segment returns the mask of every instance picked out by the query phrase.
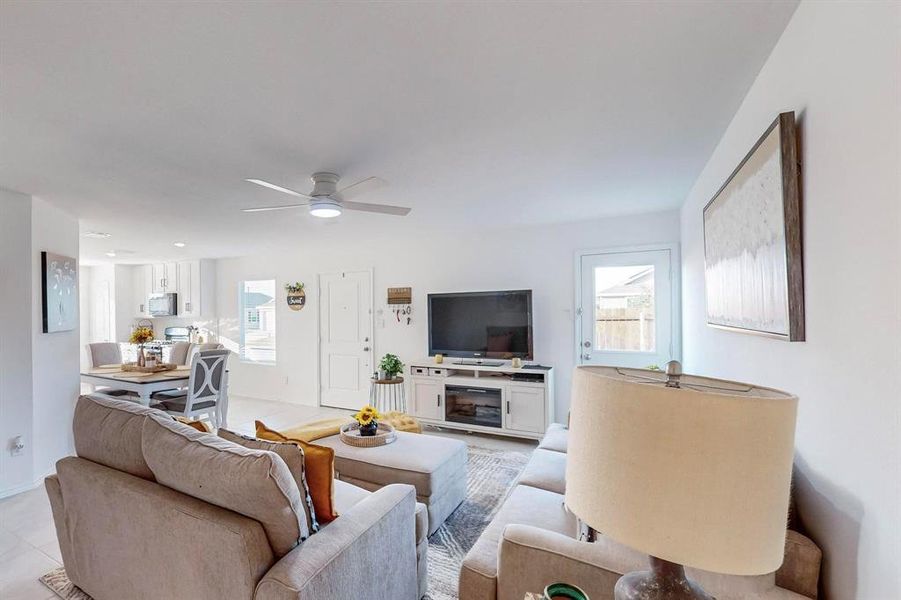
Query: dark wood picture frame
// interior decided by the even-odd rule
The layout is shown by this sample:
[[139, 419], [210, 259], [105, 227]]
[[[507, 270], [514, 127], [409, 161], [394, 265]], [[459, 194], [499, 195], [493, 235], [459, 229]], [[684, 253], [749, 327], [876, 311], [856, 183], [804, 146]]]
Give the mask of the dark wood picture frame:
[[720, 323], [711, 320], [708, 295], [707, 324], [713, 327], [768, 336], [791, 341], [805, 341], [805, 331], [802, 238], [800, 184], [799, 141], [794, 112], [782, 112], [771, 124], [703, 209], [704, 244], [705, 254], [705, 286], [709, 287], [709, 267], [707, 223], [708, 210], [716, 204], [721, 195], [754, 155], [777, 126], [779, 130], [779, 147], [781, 170], [782, 207], [784, 230], [787, 315], [787, 330], [782, 333]]

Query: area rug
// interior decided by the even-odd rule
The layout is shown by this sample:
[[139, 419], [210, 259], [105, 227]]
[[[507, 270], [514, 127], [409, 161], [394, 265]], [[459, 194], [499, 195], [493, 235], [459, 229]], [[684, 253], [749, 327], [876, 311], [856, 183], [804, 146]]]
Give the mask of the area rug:
[[[459, 572], [464, 556], [474, 544], [502, 503], [513, 483], [528, 461], [528, 453], [492, 449], [469, 445], [468, 450], [468, 470], [467, 493], [463, 502], [429, 539], [428, 569], [429, 593], [425, 596], [425, 600], [456, 600]], [[63, 600], [93, 600], [69, 581], [64, 568], [56, 568], [38, 579]]]

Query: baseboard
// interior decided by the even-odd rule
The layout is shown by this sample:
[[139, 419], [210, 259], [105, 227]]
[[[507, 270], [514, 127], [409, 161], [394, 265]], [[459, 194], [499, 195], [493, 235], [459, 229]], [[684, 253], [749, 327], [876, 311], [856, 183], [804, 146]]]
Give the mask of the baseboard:
[[43, 484], [43, 478], [42, 478], [34, 482], [17, 486], [15, 487], [0, 491], [0, 499], [2, 499], [32, 490]]

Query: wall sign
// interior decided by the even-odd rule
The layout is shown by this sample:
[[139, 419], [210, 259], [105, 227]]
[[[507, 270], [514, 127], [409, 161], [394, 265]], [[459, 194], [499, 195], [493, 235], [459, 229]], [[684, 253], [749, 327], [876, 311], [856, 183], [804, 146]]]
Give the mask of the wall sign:
[[387, 304], [412, 304], [412, 287], [394, 287], [392, 288], [388, 288], [387, 293]]
[[306, 303], [306, 297], [304, 289], [304, 284], [301, 282], [296, 282], [293, 284], [286, 284], [285, 287], [287, 293], [286, 300], [289, 308], [294, 311], [299, 311], [303, 309]]

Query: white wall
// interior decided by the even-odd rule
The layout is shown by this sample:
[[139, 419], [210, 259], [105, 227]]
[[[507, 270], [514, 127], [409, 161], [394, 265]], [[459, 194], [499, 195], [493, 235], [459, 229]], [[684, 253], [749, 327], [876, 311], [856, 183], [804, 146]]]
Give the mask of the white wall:
[[[827, 598], [880, 600], [901, 597], [901, 453], [899, 351], [901, 335], [899, 243], [901, 236], [901, 152], [901, 96], [899, 92], [901, 16], [898, 3], [807, 2], [799, 7], [692, 190], [682, 210], [683, 278], [683, 351], [686, 370], [778, 387], [798, 394], [801, 398], [797, 431], [796, 489], [802, 521], [825, 552], [824, 583]], [[802, 142], [802, 196], [807, 342], [793, 343], [712, 329], [705, 325], [702, 208], [778, 113], [787, 110], [796, 110]]]
[[[427, 356], [427, 293], [438, 292], [532, 288], [535, 360], [556, 367], [557, 414], [564, 418], [569, 405], [570, 376], [574, 363], [574, 252], [579, 249], [678, 241], [679, 230], [678, 211], [660, 213], [628, 216], [574, 224], [489, 231], [415, 231], [401, 239], [378, 237], [377, 228], [369, 239], [345, 239], [336, 234], [327, 242], [279, 249], [270, 255], [218, 260], [217, 277], [220, 340], [237, 350], [238, 339], [238, 287], [241, 280], [275, 278], [277, 286], [277, 366], [242, 364], [233, 356], [230, 381], [231, 393], [313, 405], [317, 403], [316, 386], [318, 295], [316, 274], [373, 268], [376, 317], [375, 357], [391, 351], [405, 362]], [[397, 324], [386, 305], [387, 287], [408, 286], [413, 287], [413, 325]], [[306, 308], [298, 313], [289, 310], [284, 300], [283, 284], [296, 281], [305, 282], [308, 300]]]
[[32, 278], [32, 335], [33, 412], [34, 422], [33, 443], [34, 477], [39, 478], [54, 471], [57, 459], [73, 453], [72, 417], [80, 386], [79, 372], [80, 364], [79, 326], [70, 331], [48, 334], [42, 333], [41, 282], [41, 250], [77, 258], [79, 254], [79, 231], [77, 218], [38, 198], [32, 198], [31, 238]]
[[[0, 494], [31, 486], [33, 480], [32, 397], [32, 328], [31, 320], [32, 292], [31, 280], [32, 264], [30, 260], [31, 246], [31, 197], [0, 189], [0, 301], [0, 312], [3, 316], [3, 324], [0, 328]], [[13, 438], [22, 435], [27, 446], [21, 455], [12, 456], [10, 450]]]
[[[3, 326], [0, 330], [0, 482], [0, 497], [31, 487], [53, 470], [55, 461], [73, 451], [71, 428], [72, 412], [79, 390], [79, 327], [72, 331], [49, 334], [42, 333], [41, 282], [40, 251], [45, 250], [74, 257], [78, 257], [78, 224], [76, 219], [42, 200], [0, 189], [0, 274], [3, 284], [0, 288], [0, 314], [4, 315]], [[10, 447], [14, 436], [23, 436], [25, 448], [21, 455], [11, 456]]]

